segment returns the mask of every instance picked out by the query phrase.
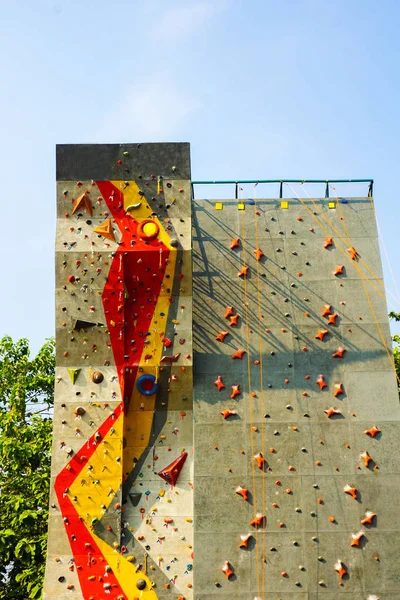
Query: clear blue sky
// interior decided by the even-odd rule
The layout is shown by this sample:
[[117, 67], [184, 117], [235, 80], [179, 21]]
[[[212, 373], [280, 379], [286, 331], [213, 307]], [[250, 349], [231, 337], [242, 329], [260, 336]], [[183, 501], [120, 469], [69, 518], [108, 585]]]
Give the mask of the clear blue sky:
[[[53, 331], [53, 247], [55, 232], [55, 143], [94, 142], [190, 141], [192, 146], [192, 172], [194, 179], [255, 178], [327, 178], [374, 177], [377, 214], [396, 277], [400, 282], [400, 266], [395, 265], [398, 254], [399, 192], [397, 178], [400, 133], [399, 106], [400, 3], [395, 0], [332, 0], [95, 0], [0, 0], [0, 110], [2, 193], [2, 259], [1, 334], [29, 337], [35, 350]], [[394, 290], [386, 267], [386, 284]]]

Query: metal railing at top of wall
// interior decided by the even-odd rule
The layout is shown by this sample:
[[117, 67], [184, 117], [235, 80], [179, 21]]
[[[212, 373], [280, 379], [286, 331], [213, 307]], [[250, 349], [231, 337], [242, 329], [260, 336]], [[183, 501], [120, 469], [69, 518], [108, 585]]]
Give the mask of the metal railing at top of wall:
[[284, 184], [325, 184], [325, 199], [330, 197], [329, 189], [333, 187], [331, 184], [368, 184], [368, 196], [373, 197], [373, 189], [374, 179], [337, 179], [321, 180], [309, 179], [311, 180], [287, 179], [282, 180], [276, 179], [274, 180], [214, 180], [205, 181], [195, 180], [191, 182], [192, 190], [192, 198], [195, 199], [195, 185], [210, 185], [214, 186], [225, 185], [234, 185], [235, 195], [235, 199], [239, 198], [239, 193], [242, 189], [242, 185], [252, 184], [253, 186], [257, 186], [260, 184], [279, 184], [279, 198], [283, 198], [283, 188]]

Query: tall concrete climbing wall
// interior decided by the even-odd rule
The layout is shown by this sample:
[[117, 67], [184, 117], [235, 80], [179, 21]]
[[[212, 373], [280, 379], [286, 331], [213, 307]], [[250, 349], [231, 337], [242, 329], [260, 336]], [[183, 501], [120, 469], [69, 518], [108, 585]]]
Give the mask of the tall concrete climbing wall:
[[399, 401], [391, 357], [391, 347], [373, 203], [371, 198], [348, 199], [225, 201], [195, 200], [193, 215], [193, 277], [195, 374], [194, 401], [195, 493], [194, 498], [195, 600], [255, 600], [398, 600], [400, 596], [399, 544], [400, 520]]
[[57, 146], [56, 323], [57, 357], [48, 552], [44, 592], [44, 599], [70, 600], [192, 598], [193, 507], [192, 474], [192, 317], [190, 161], [188, 144], [125, 144]]

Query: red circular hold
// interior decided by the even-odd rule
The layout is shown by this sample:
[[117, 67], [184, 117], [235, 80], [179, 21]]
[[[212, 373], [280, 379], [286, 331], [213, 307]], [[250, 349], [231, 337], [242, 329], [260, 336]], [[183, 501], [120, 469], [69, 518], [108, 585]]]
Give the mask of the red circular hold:
[[[143, 221], [139, 224], [137, 232], [140, 238], [149, 241], [153, 240], [158, 237], [159, 231], [159, 226], [154, 220], [148, 219]], [[149, 229], [148, 225], [152, 225], [152, 230], [146, 233], [145, 229]]]

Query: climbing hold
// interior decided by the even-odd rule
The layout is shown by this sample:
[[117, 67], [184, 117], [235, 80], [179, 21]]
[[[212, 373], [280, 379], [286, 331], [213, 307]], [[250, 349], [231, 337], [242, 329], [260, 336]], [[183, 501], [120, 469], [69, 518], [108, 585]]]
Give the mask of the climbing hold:
[[231, 385], [232, 391], [230, 396], [232, 400], [233, 399], [237, 396], [241, 394], [240, 388], [240, 384], [236, 384], [238, 385]]
[[333, 416], [342, 414], [340, 409], [336, 409], [332, 407], [328, 408], [330, 409], [326, 409], [323, 411], [327, 414], [328, 418], [331, 418]]
[[247, 549], [249, 544], [250, 539], [252, 538], [252, 534], [248, 533], [250, 534], [245, 534], [240, 536], [240, 541], [241, 539], [239, 546], [240, 548], [244, 548]]
[[107, 219], [107, 220], [95, 228], [94, 228], [93, 232], [99, 234], [108, 239], [115, 242], [115, 238], [114, 233], [112, 227], [111, 219]]
[[222, 383], [222, 378], [219, 374], [216, 381], [214, 381], [214, 385], [216, 385], [218, 389], [218, 391], [220, 391], [225, 388], [225, 386], [223, 382]]
[[86, 412], [86, 411], [83, 407], [79, 406], [74, 408], [74, 414], [77, 416], [83, 416]]
[[347, 571], [343, 564], [344, 563], [340, 560], [338, 560], [334, 567], [334, 569], [339, 575], [341, 581], [346, 574], [347, 576]]
[[97, 371], [95, 371], [94, 373], [93, 371], [92, 379], [93, 383], [98, 384], [99, 384], [104, 380], [104, 376], [101, 372]]
[[97, 326], [103, 326], [99, 323], [86, 321], [78, 319], [75, 322], [73, 329], [76, 331], [79, 331], [83, 329], [90, 328]]
[[78, 197], [73, 208], [72, 213], [73, 214], [79, 210], [86, 210], [92, 217], [93, 211], [92, 202], [89, 196], [85, 193], [82, 194], [82, 195]]
[[240, 315], [237, 312], [236, 314], [230, 317], [230, 326], [237, 326], [238, 324], [238, 320]]
[[354, 487], [349, 486], [351, 485], [346, 484], [344, 487], [344, 492], [349, 495], [351, 495], [356, 501], [357, 499], [357, 489]]
[[224, 317], [226, 319], [233, 315], [234, 314], [233, 307], [231, 306], [227, 306], [226, 309]]
[[333, 238], [331, 237], [326, 237], [324, 243], [324, 248], [327, 248], [333, 246]]
[[168, 483], [175, 487], [177, 480], [186, 460], [188, 453], [184, 451], [181, 455], [170, 464], [159, 472], [158, 471], [158, 475]]
[[328, 325], [336, 325], [336, 319], [338, 316], [338, 314], [336, 312], [328, 316]]
[[330, 332], [327, 330], [321, 330], [319, 329], [317, 334], [315, 335], [315, 339], [320, 339], [318, 340], [323, 341], [324, 337]]
[[344, 274], [344, 265], [337, 265], [333, 274], [336, 276]]
[[258, 261], [262, 260], [261, 259], [264, 255], [264, 254], [258, 247], [254, 252], [256, 256], [256, 260]]
[[136, 381], [136, 386], [140, 394], [147, 396], [151, 396], [151, 395], [155, 394], [158, 389], [158, 384], [155, 376], [151, 374], [144, 374], [138, 378], [137, 383]]
[[361, 539], [366, 535], [361, 531], [353, 535], [352, 533], [352, 536], [351, 547], [359, 547], [360, 545]]
[[263, 514], [258, 512], [250, 523], [250, 525], [254, 527], [259, 526], [263, 526], [265, 517]]
[[337, 351], [331, 355], [333, 356], [331, 357], [338, 358], [343, 358], [343, 356], [346, 351], [346, 349], [339, 347]]
[[343, 384], [341, 383], [339, 383], [334, 385], [335, 390], [334, 393], [334, 397], [338, 397], [340, 395], [344, 393]]
[[248, 274], [248, 271], [249, 267], [245, 266], [243, 266], [239, 272], [238, 275], [238, 277], [241, 277], [246, 278]]
[[146, 219], [140, 223], [137, 229], [137, 235], [142, 239], [146, 241], [151, 241], [157, 238], [160, 229], [158, 224], [154, 221], [150, 219]]
[[229, 409], [226, 409], [223, 411], [219, 413], [224, 417], [225, 420], [229, 418], [230, 416], [234, 416], [237, 415], [237, 412], [233, 410]]
[[71, 380], [74, 385], [81, 371], [81, 369], [79, 368], [75, 369], [69, 368], [67, 370]]
[[373, 438], [380, 433], [381, 433], [381, 430], [375, 425], [369, 429], [363, 432]]
[[[324, 377], [321, 373], [316, 381], [316, 382], [319, 386], [321, 391], [323, 389], [326, 387], [327, 387], [327, 383], [324, 381]], [[309, 378], [307, 375], [306, 378], [308, 377]]]
[[364, 519], [361, 520], [361, 524], [364, 525], [369, 524], [367, 525], [372, 525], [374, 519], [377, 515], [371, 511], [366, 511]]
[[221, 569], [222, 571], [225, 575], [228, 580], [233, 574], [234, 576], [234, 571], [232, 570], [228, 561], [225, 561], [223, 568]]
[[362, 458], [364, 463], [364, 466], [367, 468], [372, 460], [372, 459], [368, 452], [366, 451], [364, 451], [361, 455], [360, 453], [360, 458]]
[[332, 309], [331, 305], [324, 305], [324, 307], [322, 313], [321, 313], [323, 317], [327, 316], [331, 314], [331, 309]]
[[136, 583], [136, 585], [137, 589], [142, 590], [144, 590], [146, 587], [146, 581], [143, 579], [138, 579]]
[[354, 260], [354, 261], [358, 259], [359, 255], [357, 251], [354, 247], [351, 247], [347, 249], [347, 251], [350, 255], [352, 260]]
[[226, 336], [230, 334], [229, 333], [228, 331], [220, 331], [216, 337], [215, 339], [218, 341], [223, 342]]
[[248, 499], [248, 496], [249, 490], [240, 486], [238, 486], [235, 491], [236, 493], [237, 494], [242, 496], [245, 501], [249, 500]]
[[231, 242], [230, 249], [234, 249], [239, 247], [240, 245], [240, 238], [233, 238]]
[[242, 349], [238, 349], [237, 352], [232, 355], [232, 359], [242, 359], [244, 353], [246, 353], [246, 351]]
[[264, 466], [266, 462], [265, 458], [263, 456], [262, 452], [260, 452], [254, 456], [255, 460], [256, 460], [257, 466], [260, 470], [264, 470]]
[[180, 356], [180, 352], [176, 354], [167, 356], [163, 356], [161, 359], [161, 363], [167, 363], [171, 364], [177, 362]]

